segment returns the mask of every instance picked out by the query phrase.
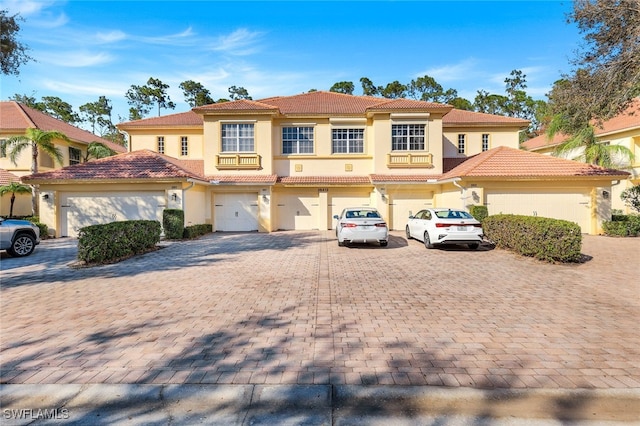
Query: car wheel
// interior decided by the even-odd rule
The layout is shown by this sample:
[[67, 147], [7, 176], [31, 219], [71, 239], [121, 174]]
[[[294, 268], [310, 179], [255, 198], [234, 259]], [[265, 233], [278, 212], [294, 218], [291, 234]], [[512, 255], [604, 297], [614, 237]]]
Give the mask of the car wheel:
[[479, 248], [479, 244], [477, 243], [471, 243], [473, 244], [468, 244], [468, 247], [472, 250], [477, 250]]
[[411, 239], [411, 235], [409, 226], [407, 225], [405, 230], [406, 232], [406, 239], [409, 240]]
[[382, 247], [386, 247], [388, 245], [388, 241], [380, 241], [380, 246]]
[[344, 246], [344, 242], [343, 242], [339, 240], [338, 241], [338, 245], [339, 247], [343, 247]]
[[433, 249], [434, 247], [435, 246], [431, 243], [430, 238], [428, 232], [425, 231], [424, 236], [424, 244], [427, 249]]
[[27, 234], [20, 234], [14, 241], [10, 248], [7, 251], [11, 256], [18, 257], [26, 256], [30, 254], [34, 251], [35, 247], [35, 239]]

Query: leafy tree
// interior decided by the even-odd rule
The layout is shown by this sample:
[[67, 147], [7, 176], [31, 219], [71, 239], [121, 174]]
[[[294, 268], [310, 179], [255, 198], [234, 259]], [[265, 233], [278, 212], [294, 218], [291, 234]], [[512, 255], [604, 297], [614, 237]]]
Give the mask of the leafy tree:
[[[56, 131], [46, 131], [35, 128], [27, 128], [24, 135], [12, 136], [5, 141], [5, 145], [8, 149], [9, 153], [9, 157], [13, 164], [17, 166], [17, 158], [24, 149], [31, 148], [31, 155], [32, 159], [31, 168], [31, 174], [38, 173], [38, 159], [39, 151], [41, 151], [62, 165], [63, 161], [63, 156], [61, 150], [55, 146], [55, 140], [60, 140], [69, 141], [69, 139], [64, 133]], [[38, 193], [38, 189], [35, 184], [33, 187], [32, 208], [35, 215], [38, 211], [37, 199]]]
[[185, 101], [192, 107], [196, 107], [209, 104], [216, 103], [211, 96], [209, 90], [204, 87], [201, 83], [190, 80], [182, 82], [179, 86], [183, 91], [185, 97]]
[[630, 188], [624, 190], [621, 194], [621, 198], [625, 203], [627, 205], [632, 209], [639, 213], [640, 213], [640, 183], [639, 185], [635, 185]]
[[30, 186], [22, 184], [19, 182], [12, 182], [7, 185], [0, 186], [0, 197], [8, 193], [11, 193], [9, 217], [13, 217], [13, 213], [14, 205], [16, 197], [16, 194], [28, 194], [32, 192], [32, 188]]
[[74, 124], [80, 122], [81, 120], [78, 114], [73, 111], [73, 107], [68, 103], [62, 100], [61, 98], [53, 96], [43, 96], [41, 100], [38, 104], [40, 110], [55, 118], [70, 124]]
[[33, 59], [26, 52], [30, 49], [16, 38], [20, 29], [19, 21], [24, 19], [18, 14], [10, 16], [7, 10], [1, 8], [0, 13], [0, 71], [5, 75], [18, 75], [20, 66]]
[[478, 90], [473, 105], [474, 110], [482, 113], [504, 115], [506, 115], [508, 98], [506, 96], [495, 94], [491, 94], [484, 90]]
[[402, 98], [406, 97], [407, 91], [407, 86], [402, 84], [397, 80], [387, 84], [381, 91], [381, 95], [386, 98], [393, 99]]
[[38, 103], [35, 96], [31, 96], [24, 94], [23, 95], [19, 94], [15, 94], [11, 97], [9, 99], [20, 103], [31, 108], [39, 110], [43, 112], [43, 105]]
[[584, 47], [571, 62], [575, 67], [571, 74], [563, 76], [562, 80], [556, 83], [549, 97], [553, 116], [560, 116], [556, 120], [556, 124], [561, 123], [561, 130], [568, 135], [582, 131], [593, 118], [599, 121], [608, 119], [622, 112], [629, 104], [633, 98], [640, 95], [640, 8], [637, 0], [578, 0], [573, 2], [573, 11], [568, 14], [567, 23], [576, 23], [585, 40]]
[[82, 116], [82, 121], [91, 124], [92, 133], [102, 136], [115, 130], [115, 127], [111, 118], [112, 108], [111, 101], [104, 96], [100, 96], [96, 102], [90, 102], [80, 106], [79, 109]]
[[381, 88], [374, 85], [372, 81], [368, 78], [363, 76], [360, 80], [362, 87], [364, 97], [365, 96], [375, 96], [380, 94], [381, 90]]
[[464, 98], [459, 97], [455, 97], [455, 98], [449, 100], [445, 103], [452, 105], [455, 108], [463, 110], [472, 111], [473, 109], [473, 104], [468, 100]]
[[238, 87], [234, 85], [234, 86], [229, 87], [228, 90], [230, 95], [230, 99], [235, 101], [236, 100], [244, 99], [247, 100], [252, 100], [252, 99], [247, 90], [243, 87]]
[[331, 92], [341, 93], [351, 95], [353, 94], [355, 87], [354, 88], [354, 83], [349, 81], [342, 81], [334, 84], [329, 90]]
[[84, 159], [85, 163], [86, 162], [93, 158], [98, 159], [112, 156], [116, 154], [116, 152], [103, 143], [94, 141], [88, 144], [87, 149], [87, 153]]
[[132, 85], [125, 95], [128, 103], [133, 106], [130, 109], [130, 119], [134, 120], [142, 118], [150, 112], [152, 105], [157, 105], [159, 117], [162, 108], [171, 109], [175, 109], [175, 105], [170, 99], [167, 90], [170, 86], [157, 79], [150, 77], [146, 85], [142, 86]]

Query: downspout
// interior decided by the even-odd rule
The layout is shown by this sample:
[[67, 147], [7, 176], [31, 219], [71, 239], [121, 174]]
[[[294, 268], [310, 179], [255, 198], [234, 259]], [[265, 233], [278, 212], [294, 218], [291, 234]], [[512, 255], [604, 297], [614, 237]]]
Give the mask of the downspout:
[[459, 178], [454, 178], [452, 181], [453, 184], [461, 190], [461, 196], [460, 198], [462, 202], [462, 208], [466, 210], [466, 203], [465, 205], [466, 199], [466, 190], [468, 189], [462, 186], [458, 183], [461, 179]]

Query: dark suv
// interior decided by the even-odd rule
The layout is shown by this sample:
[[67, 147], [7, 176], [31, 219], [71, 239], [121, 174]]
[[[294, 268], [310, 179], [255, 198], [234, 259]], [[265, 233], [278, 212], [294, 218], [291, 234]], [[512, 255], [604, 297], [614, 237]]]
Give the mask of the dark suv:
[[0, 250], [6, 250], [9, 255], [16, 257], [26, 256], [31, 254], [34, 250], [36, 245], [40, 243], [40, 231], [38, 227], [31, 222], [24, 220], [5, 219], [0, 217]]

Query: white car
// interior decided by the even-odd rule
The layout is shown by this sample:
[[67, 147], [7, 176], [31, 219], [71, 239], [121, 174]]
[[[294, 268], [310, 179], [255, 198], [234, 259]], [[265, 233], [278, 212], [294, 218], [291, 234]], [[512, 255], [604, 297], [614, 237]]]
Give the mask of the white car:
[[424, 242], [426, 248], [431, 249], [436, 245], [445, 244], [466, 244], [471, 249], [477, 249], [483, 240], [483, 232], [481, 223], [470, 214], [463, 210], [443, 208], [429, 208], [421, 211], [410, 217], [406, 227], [406, 235], [407, 239], [414, 238]]
[[382, 247], [387, 246], [388, 242], [388, 226], [378, 211], [375, 208], [361, 207], [359, 208], [345, 208], [339, 216], [335, 214], [334, 219], [337, 219], [336, 228], [336, 236], [338, 240], [338, 245], [341, 246], [353, 242], [367, 243], [372, 242], [378, 242]]

